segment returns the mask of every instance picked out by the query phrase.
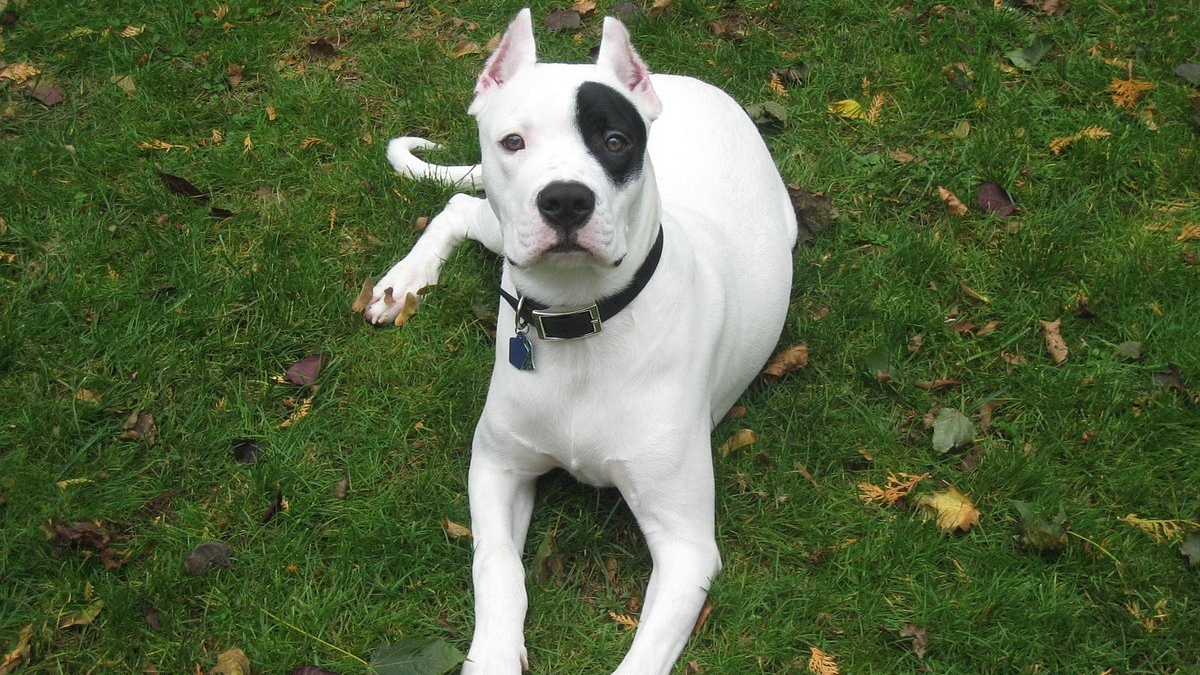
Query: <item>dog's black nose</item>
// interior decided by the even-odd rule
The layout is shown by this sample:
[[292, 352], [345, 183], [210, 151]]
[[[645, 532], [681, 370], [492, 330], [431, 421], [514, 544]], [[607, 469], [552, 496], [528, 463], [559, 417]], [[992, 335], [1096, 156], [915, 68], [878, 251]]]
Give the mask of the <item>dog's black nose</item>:
[[540, 191], [536, 200], [539, 211], [548, 223], [565, 235], [585, 224], [595, 209], [595, 193], [580, 182], [552, 182]]

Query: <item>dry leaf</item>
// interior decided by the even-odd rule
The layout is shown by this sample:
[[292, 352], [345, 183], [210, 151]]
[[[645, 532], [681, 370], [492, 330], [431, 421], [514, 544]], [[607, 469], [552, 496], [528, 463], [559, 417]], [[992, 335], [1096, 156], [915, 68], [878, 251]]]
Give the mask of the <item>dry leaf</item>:
[[1111, 136], [1111, 132], [1100, 126], [1088, 126], [1077, 133], [1069, 136], [1052, 139], [1049, 146], [1053, 154], [1059, 154], [1067, 147], [1077, 141], [1083, 139], [1099, 139]]
[[31, 95], [46, 107], [52, 107], [62, 103], [65, 99], [61, 87], [56, 85], [42, 84], [36, 86]]
[[97, 394], [87, 389], [81, 389], [74, 392], [74, 398], [79, 401], [92, 404], [101, 404], [101, 397]]
[[1200, 240], [1200, 223], [1192, 223], [1184, 226], [1177, 240], [1181, 242], [1195, 240]]
[[245, 153], [249, 153], [253, 150], [254, 144], [249, 134], [246, 135], [243, 141], [243, 148]]
[[29, 655], [30, 649], [29, 645], [32, 638], [32, 623], [22, 628], [18, 637], [16, 646], [3, 657], [0, 661], [0, 675], [9, 675], [14, 672], [24, 664], [27, 660]]
[[314, 396], [309, 396], [301, 401], [300, 405], [293, 411], [291, 415], [278, 425], [276, 429], [282, 429], [287, 428], [306, 417], [311, 411]]
[[758, 440], [758, 436], [755, 431], [748, 429], [740, 429], [720, 446], [720, 452], [722, 457], [726, 457], [734, 451], [750, 445], [754, 443]]
[[229, 63], [227, 67], [227, 75], [230, 88], [236, 88], [242, 80], [243, 72], [242, 66], [234, 63]]
[[1130, 79], [1114, 79], [1110, 84], [1108, 91], [1112, 93], [1112, 99], [1115, 106], [1126, 108], [1134, 108], [1142, 92], [1156, 88], [1155, 84], [1130, 77]]
[[762, 374], [778, 378], [793, 370], [806, 367], [809, 360], [809, 350], [806, 344], [802, 342], [790, 346], [775, 355], [762, 371]]
[[93, 622], [97, 617], [105, 605], [105, 600], [97, 598], [90, 603], [87, 607], [75, 613], [61, 618], [58, 624], [59, 629], [87, 625]]
[[894, 505], [901, 499], [907, 496], [918, 483], [931, 477], [929, 474], [914, 475], [901, 473], [899, 478], [889, 471], [887, 485], [883, 488], [865, 482], [858, 485], [860, 492], [859, 498], [868, 505], [873, 504], [881, 506], [889, 506]]
[[121, 440], [142, 441], [149, 445], [154, 445], [157, 434], [157, 429], [152, 415], [138, 411], [134, 411], [123, 425], [124, 431], [120, 437]]
[[1184, 520], [1161, 520], [1145, 519], [1138, 517], [1136, 513], [1131, 513], [1123, 518], [1118, 518], [1118, 521], [1125, 523], [1138, 529], [1149, 536], [1157, 543], [1169, 543], [1173, 541], [1181, 541], [1191, 530], [1200, 529], [1200, 523]]
[[577, 12], [581, 15], [587, 15], [592, 13], [596, 10], [597, 6], [596, 2], [593, 0], [577, 0], [571, 8], [572, 10]]
[[329, 145], [327, 141], [317, 137], [307, 137], [301, 141], [300, 146], [301, 149], [308, 149], [317, 144], [322, 144]]
[[949, 532], [956, 530], [967, 531], [970, 527], [979, 525], [981, 514], [970, 500], [956, 488], [952, 486], [946, 491], [923, 497], [919, 502], [931, 515], [935, 516], [937, 524], [942, 530]]
[[867, 113], [857, 101], [852, 99], [845, 99], [832, 104], [828, 106], [829, 113], [848, 119], [863, 120], [867, 119]]
[[482, 49], [477, 43], [467, 40], [462, 40], [454, 45], [451, 52], [451, 56], [456, 59], [469, 55], [482, 53]]
[[194, 576], [202, 576], [212, 567], [216, 565], [232, 568], [229, 548], [220, 541], [209, 541], [200, 544], [193, 548], [184, 562], [185, 569]]
[[118, 35], [123, 38], [130, 38], [135, 37], [143, 33], [146, 27], [145, 24], [137, 27], [130, 25], [118, 32]]
[[471, 539], [473, 536], [470, 529], [447, 518], [444, 518], [442, 524], [448, 536], [453, 539], [459, 539], [464, 538]]
[[768, 75], [768, 86], [777, 94], [781, 95], [787, 93], [787, 88], [782, 82], [778, 73], [773, 72]]
[[925, 630], [916, 624], [908, 623], [903, 625], [899, 633], [900, 637], [912, 637], [912, 649], [915, 656], [919, 659], [923, 659], [927, 651], [929, 644], [929, 639]]
[[185, 152], [190, 150], [190, 146], [174, 144], [153, 138], [152, 140], [139, 142], [136, 147], [141, 150], [154, 150], [168, 152], [173, 149], [181, 149]]
[[17, 84], [21, 84], [40, 73], [39, 69], [28, 63], [16, 63], [0, 69], [0, 80], [7, 79], [12, 81]]
[[942, 186], [938, 186], [938, 193], [940, 198], [945, 204], [950, 215], [961, 216], [968, 214], [968, 208], [953, 192]]
[[421, 298], [416, 294], [410, 292], [406, 294], [404, 304], [400, 312], [396, 317], [394, 321], [395, 326], [400, 327], [404, 325], [408, 319], [412, 317], [416, 310]]
[[872, 124], [877, 124], [887, 95], [883, 93], [876, 93], [873, 97], [871, 105], [865, 114], [865, 119]]
[[119, 87], [129, 95], [135, 94], [137, 90], [133, 79], [128, 75], [114, 75], [110, 78], [109, 82]]
[[238, 648], [231, 648], [218, 655], [216, 665], [209, 671], [209, 675], [250, 675], [250, 664], [248, 659], [244, 652]]
[[706, 598], [695, 623], [691, 635], [693, 638], [701, 632], [706, 624], [713, 609], [713, 604], [711, 599]]
[[1056, 365], [1063, 363], [1068, 358], [1068, 348], [1061, 334], [1061, 320], [1056, 320], [1052, 322], [1040, 321], [1042, 327], [1047, 348], [1053, 360]]
[[833, 656], [825, 653], [815, 647], [810, 647], [811, 655], [808, 665], [809, 671], [815, 675], [840, 675], [840, 670]]
[[352, 311], [357, 314], [362, 312], [370, 303], [373, 296], [374, 283], [368, 278], [364, 283], [358, 295], [352, 305]]
[[609, 616], [612, 620], [619, 624], [624, 630], [631, 630], [637, 628], [639, 622], [637, 618], [631, 616], [610, 611]]

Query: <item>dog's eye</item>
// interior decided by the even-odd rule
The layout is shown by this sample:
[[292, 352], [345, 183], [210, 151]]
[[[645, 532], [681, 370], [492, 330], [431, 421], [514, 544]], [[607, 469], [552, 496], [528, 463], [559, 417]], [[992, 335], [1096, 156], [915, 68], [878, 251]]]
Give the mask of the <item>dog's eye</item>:
[[628, 139], [622, 135], [617, 133], [611, 133], [605, 140], [605, 147], [609, 152], [618, 153], [624, 150], [629, 144]]
[[517, 134], [510, 134], [502, 139], [500, 143], [505, 150], [512, 152], [516, 152], [525, 148], [525, 143], [523, 138]]

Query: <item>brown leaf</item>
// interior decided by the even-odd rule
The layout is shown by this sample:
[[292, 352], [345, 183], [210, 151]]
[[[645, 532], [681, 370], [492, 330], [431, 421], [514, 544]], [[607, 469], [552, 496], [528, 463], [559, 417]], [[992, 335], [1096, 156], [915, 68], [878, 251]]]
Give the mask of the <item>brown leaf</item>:
[[469, 55], [482, 53], [482, 49], [477, 43], [467, 40], [461, 40], [454, 45], [451, 51], [451, 56], [456, 59]]
[[32, 97], [47, 107], [52, 107], [61, 103], [65, 100], [61, 87], [54, 85], [42, 84], [33, 88]]
[[99, 552], [107, 547], [111, 539], [106, 529], [99, 521], [93, 520], [89, 521], [78, 521], [68, 526], [54, 524], [54, 541], [58, 546], [75, 548]]
[[1047, 348], [1056, 366], [1062, 363], [1068, 358], [1068, 348], [1061, 334], [1061, 320], [1056, 320], [1052, 322], [1044, 321], [1040, 321], [1042, 327]]
[[833, 656], [826, 653], [815, 647], [810, 647], [811, 655], [808, 665], [809, 671], [815, 675], [840, 675], [840, 670]]
[[748, 429], [739, 429], [737, 432], [723, 443], [719, 449], [722, 457], [726, 457], [734, 451], [750, 445], [754, 443], [758, 440], [758, 435], [755, 431]]
[[230, 551], [226, 545], [218, 541], [209, 541], [197, 545], [190, 553], [184, 563], [185, 568], [191, 575], [202, 576], [212, 567], [216, 565], [232, 568], [232, 564], [230, 560]]
[[1003, 187], [994, 182], [986, 182], [977, 186], [975, 203], [984, 213], [991, 213], [1003, 217], [1013, 214], [1016, 210], [1010, 197]]
[[584, 16], [591, 14], [597, 9], [597, 3], [593, 0], [578, 0], [572, 5], [571, 9]]
[[706, 624], [713, 609], [713, 604], [711, 599], [706, 598], [695, 623], [691, 635], [693, 638], [701, 632]]
[[573, 10], [561, 10], [550, 12], [545, 18], [544, 22], [546, 29], [550, 31], [569, 30], [579, 28], [582, 24], [581, 13], [577, 11]]
[[470, 529], [447, 518], [444, 518], [442, 524], [448, 536], [453, 539], [467, 538], [469, 539], [474, 538]]
[[968, 214], [968, 209], [964, 203], [951, 191], [944, 187], [938, 186], [938, 193], [940, 198], [945, 204], [950, 215], [961, 216]]
[[335, 499], [344, 500], [347, 498], [349, 483], [349, 477], [344, 475], [335, 486], [333, 492]]
[[6, 79], [18, 84], [22, 84], [31, 78], [39, 74], [40, 70], [31, 64], [27, 63], [17, 63], [11, 65], [0, 67], [0, 80]]
[[931, 477], [929, 474], [913, 475], [902, 472], [899, 477], [889, 472], [886, 487], [881, 487], [865, 482], [858, 485], [860, 492], [859, 498], [867, 505], [893, 506], [908, 495], [915, 487], [920, 482]]
[[619, 624], [624, 630], [631, 630], [637, 628], [638, 624], [638, 619], [635, 617], [610, 611], [609, 616], [612, 620]]
[[963, 383], [961, 379], [953, 378], [945, 378], [928, 381], [915, 382], [914, 386], [924, 389], [932, 390], [959, 386]]
[[227, 75], [229, 82], [230, 89], [236, 88], [241, 82], [243, 75], [243, 70], [242, 66], [234, 63], [229, 63], [227, 67]]
[[142, 441], [149, 445], [155, 445], [157, 434], [157, 429], [152, 415], [138, 411], [134, 411], [122, 426], [126, 430], [120, 435], [120, 440]]
[[956, 488], [951, 485], [948, 490], [923, 497], [919, 503], [928, 513], [936, 518], [937, 525], [944, 531], [949, 532], [956, 530], [967, 531], [970, 527], [979, 525], [981, 515], [972, 502]]
[[161, 621], [156, 607], [148, 601], [143, 601], [143, 612], [146, 623], [149, 628], [154, 631], [157, 631], [161, 629]]
[[922, 628], [912, 623], [908, 623], [903, 625], [899, 633], [900, 637], [912, 637], [912, 649], [915, 656], [919, 659], [924, 659], [929, 644], [929, 640], [926, 631]]
[[393, 324], [398, 327], [402, 326], [414, 315], [421, 298], [416, 294], [410, 292], [406, 294], [404, 304], [400, 312], [396, 317]]
[[188, 197], [193, 198], [202, 203], [206, 203], [209, 198], [207, 194], [196, 187], [189, 181], [181, 177], [159, 171], [156, 172], [166, 187], [174, 193]]
[[800, 186], [793, 184], [788, 184], [787, 190], [800, 227], [799, 243], [809, 243], [838, 217], [838, 212], [831, 200], [826, 194], [817, 192], [810, 192]]
[[321, 368], [328, 359], [327, 356], [318, 354], [307, 357], [298, 361], [287, 368], [285, 375], [288, 381], [297, 385], [307, 386], [313, 384], [316, 380]]
[[306, 53], [309, 59], [331, 59], [338, 55], [338, 48], [332, 43], [323, 37], [309, 42], [306, 48]]
[[287, 510], [287, 500], [282, 496], [282, 491], [277, 489], [268, 507], [264, 512], [260, 519], [261, 523], [265, 524], [272, 520], [278, 512]]
[[28, 659], [30, 651], [30, 642], [32, 638], [32, 623], [22, 628], [18, 637], [16, 646], [3, 657], [0, 661], [0, 675], [9, 675], [14, 672], [24, 664]]
[[251, 669], [248, 658], [242, 650], [238, 648], [231, 648], [218, 655], [216, 665], [208, 671], [210, 675], [250, 675]]
[[762, 371], [763, 375], [778, 378], [793, 370], [806, 367], [809, 360], [809, 350], [805, 342], [801, 342], [788, 347], [774, 356]]
[[364, 282], [360, 292], [352, 304], [352, 311], [357, 314], [362, 312], [370, 303], [373, 296], [374, 283], [369, 278]]
[[234, 457], [237, 462], [245, 464], [255, 464], [262, 454], [258, 440], [247, 438], [236, 438], [231, 441]]
[[1129, 79], [1113, 79], [1108, 90], [1112, 95], [1113, 104], [1119, 107], [1130, 109], [1135, 107], [1142, 92], [1156, 88], [1155, 84], [1130, 77]]
[[88, 625], [96, 619], [105, 605], [105, 600], [97, 598], [91, 601], [87, 607], [72, 614], [63, 617], [59, 620], [58, 627], [62, 629]]

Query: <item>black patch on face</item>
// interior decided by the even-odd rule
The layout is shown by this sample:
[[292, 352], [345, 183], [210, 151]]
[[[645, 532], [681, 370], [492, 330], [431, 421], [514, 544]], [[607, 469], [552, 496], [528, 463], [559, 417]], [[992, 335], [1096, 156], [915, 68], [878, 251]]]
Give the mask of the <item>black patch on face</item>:
[[[647, 127], [637, 110], [631, 102], [610, 86], [595, 82], [586, 82], [578, 89], [576, 103], [576, 122], [589, 153], [598, 161], [615, 185], [622, 186], [640, 174], [642, 170], [648, 134]], [[615, 133], [626, 141], [622, 144], [609, 142]], [[622, 145], [619, 150], [612, 149]]]

